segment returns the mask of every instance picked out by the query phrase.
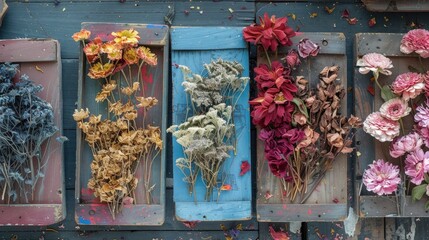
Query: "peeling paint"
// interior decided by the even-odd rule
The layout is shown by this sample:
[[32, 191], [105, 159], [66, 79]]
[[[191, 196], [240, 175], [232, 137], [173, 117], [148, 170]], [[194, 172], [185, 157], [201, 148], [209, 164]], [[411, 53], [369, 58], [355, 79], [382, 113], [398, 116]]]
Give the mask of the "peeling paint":
[[411, 218], [412, 224], [411, 222], [410, 232], [406, 234], [406, 239], [409, 240], [413, 240], [415, 239], [416, 227], [415, 218]]
[[355, 235], [354, 234], [359, 217], [357, 216], [352, 207], [349, 208], [349, 213], [347, 217], [344, 221], [344, 229], [346, 234], [351, 237]]
[[289, 230], [291, 233], [300, 234], [301, 230], [301, 228], [302, 222], [290, 222], [289, 225]]
[[61, 205], [57, 206], [56, 206], [54, 210], [54, 215], [56, 223], [57, 222], [62, 221], [64, 219], [63, 214], [63, 206]]

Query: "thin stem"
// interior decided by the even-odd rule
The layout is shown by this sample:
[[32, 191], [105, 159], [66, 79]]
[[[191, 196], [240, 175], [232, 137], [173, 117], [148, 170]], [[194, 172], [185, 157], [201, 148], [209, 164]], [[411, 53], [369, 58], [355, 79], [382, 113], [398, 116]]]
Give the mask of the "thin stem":
[[263, 47], [267, 60], [270, 67], [271, 67], [271, 62], [267, 49], [266, 49]]

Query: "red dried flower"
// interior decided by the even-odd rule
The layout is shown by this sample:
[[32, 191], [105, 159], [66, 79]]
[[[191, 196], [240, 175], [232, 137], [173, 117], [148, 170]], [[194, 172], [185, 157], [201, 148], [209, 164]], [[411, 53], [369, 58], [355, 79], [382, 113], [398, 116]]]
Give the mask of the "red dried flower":
[[292, 28], [287, 25], [287, 17], [277, 18], [274, 15], [270, 18], [266, 12], [263, 19], [259, 17], [260, 21], [260, 25], [253, 24], [243, 29], [243, 34], [245, 41], [250, 42], [256, 44], [254, 45], [261, 44], [267, 51], [269, 47], [272, 51], [276, 51], [279, 44], [284, 45], [291, 46], [292, 42], [290, 38], [297, 36], [295, 32]]

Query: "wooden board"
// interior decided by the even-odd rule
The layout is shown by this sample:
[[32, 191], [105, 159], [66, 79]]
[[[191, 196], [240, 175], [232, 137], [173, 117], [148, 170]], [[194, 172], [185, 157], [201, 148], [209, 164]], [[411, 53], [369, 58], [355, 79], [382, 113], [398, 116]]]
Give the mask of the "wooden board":
[[427, 12], [429, 9], [429, 1], [427, 0], [386, 0], [382, 1], [378, 0], [362, 0], [365, 6], [368, 11], [381, 12]]
[[[224, 164], [227, 177], [226, 184], [232, 185], [232, 190], [222, 192], [218, 201], [204, 201], [205, 187], [201, 180], [197, 180], [196, 189], [197, 195], [197, 203], [195, 203], [193, 196], [189, 195], [187, 185], [182, 179], [184, 174], [173, 163], [174, 190], [174, 197], [176, 216], [181, 221], [221, 221], [251, 219], [251, 172], [239, 177], [241, 161], [250, 161], [250, 128], [248, 100], [249, 96], [249, 89], [247, 85], [237, 104], [234, 114], [237, 136], [237, 152], [235, 156], [227, 160]], [[243, 76], [249, 76], [249, 59], [247, 46], [242, 37], [242, 27], [178, 27], [171, 30], [172, 48], [172, 64], [187, 65], [195, 73], [201, 73], [203, 69], [203, 64], [219, 59], [241, 62], [244, 68]], [[183, 76], [179, 68], [172, 67], [173, 89], [173, 124], [180, 124], [185, 120], [186, 106], [186, 96], [182, 86]], [[173, 152], [173, 162], [178, 158], [183, 156], [183, 149], [173, 138], [172, 142]]]
[[2, 22], [5, 15], [7, 11], [8, 7], [7, 2], [6, 4], [6, 0], [2, 0], [1, 2], [0, 0], [0, 27], [2, 24]]
[[49, 147], [45, 143], [42, 151], [46, 158], [47, 164], [44, 171], [45, 177], [37, 183], [34, 193], [34, 199], [27, 204], [22, 203], [23, 200], [18, 199], [19, 204], [11, 204], [9, 205], [4, 202], [0, 202], [0, 226], [11, 225], [19, 226], [38, 225], [42, 226], [56, 223], [66, 218], [63, 155], [63, 145], [54, 139], [62, 135], [62, 122], [61, 67], [60, 46], [58, 41], [49, 39], [40, 39], [36, 40], [24, 39], [14, 40], [0, 40], [0, 62], [11, 62], [19, 64], [20, 70], [17, 75], [27, 74], [32, 81], [43, 86], [44, 90], [38, 94], [52, 105], [54, 112], [54, 120], [56, 125], [60, 130], [48, 139]]
[[[91, 175], [89, 166], [92, 160], [92, 154], [79, 129], [77, 132], [76, 154], [77, 158], [76, 171], [76, 200], [75, 219], [78, 224], [87, 225], [162, 225], [164, 221], [165, 203], [165, 129], [166, 125], [168, 77], [168, 27], [164, 25], [126, 24], [100, 23], [82, 23], [82, 28], [90, 30], [93, 36], [100, 36], [104, 42], [107, 37], [106, 33], [109, 34], [114, 31], [132, 28], [138, 31], [140, 37], [139, 44], [149, 46], [158, 58], [158, 66], [146, 69], [146, 74], [142, 71], [144, 83], [140, 85], [148, 87], [144, 89], [148, 95], [158, 99], [158, 104], [150, 109], [150, 113], [146, 117], [146, 122], [161, 127], [161, 135], [164, 142], [164, 147], [160, 154], [155, 158], [152, 168], [152, 183], [156, 186], [152, 192], [153, 204], [144, 204], [145, 191], [144, 190], [143, 181], [139, 181], [138, 185], [135, 191], [136, 197], [135, 204], [130, 206], [124, 207], [121, 213], [113, 220], [106, 204], [101, 204], [87, 187], [87, 183]], [[98, 82], [86, 77], [86, 59], [81, 54], [79, 70], [78, 108], [88, 108], [93, 113], [99, 112], [101, 115], [107, 111], [103, 108], [98, 106], [94, 99], [97, 93], [100, 89]], [[143, 171], [142, 163], [140, 164], [136, 175], [139, 179]]]
[[[361, 178], [363, 173], [367, 166], [377, 159], [392, 160], [389, 153], [389, 146], [390, 142], [385, 143], [381, 143], [373, 138], [362, 130], [357, 132], [356, 137], [356, 142], [358, 150], [362, 154], [357, 159], [355, 168], [356, 172], [356, 192], [358, 197], [358, 202], [360, 209], [360, 214], [362, 217], [419, 216], [429, 216], [429, 213], [424, 211], [424, 200], [413, 203], [410, 196], [408, 196], [401, 200], [403, 203], [403, 209], [398, 213], [396, 205], [396, 200], [394, 196], [382, 197], [377, 197], [366, 191], [364, 185], [361, 192], [362, 183]], [[365, 54], [374, 52], [381, 53], [392, 60], [394, 68], [393, 67], [391, 76], [380, 75], [379, 81], [381, 85], [391, 84], [396, 76], [402, 73], [409, 72], [408, 65], [419, 67], [419, 58], [413, 54], [407, 55], [400, 52], [399, 47], [403, 34], [391, 33], [357, 33], [355, 40], [355, 61]], [[377, 111], [383, 102], [380, 96], [380, 92], [378, 88], [375, 89], [375, 98], [366, 90], [369, 85], [370, 74], [363, 75], [358, 72], [358, 68], [355, 68], [354, 78], [355, 88], [355, 114], [363, 119], [372, 112]], [[429, 59], [423, 59], [423, 64], [428, 65]], [[413, 124], [408, 124], [406, 119], [405, 126], [411, 128]], [[395, 164], [399, 164], [396, 159]]]
[[[262, 141], [257, 139], [257, 215], [258, 221], [267, 222], [308, 221], [324, 221], [343, 220], [347, 215], [348, 211], [347, 200], [348, 202], [347, 187], [347, 156], [340, 156], [335, 162], [332, 170], [329, 171], [305, 204], [292, 203], [282, 197], [281, 185], [279, 179], [272, 174], [269, 169], [268, 164], [264, 157], [264, 146]], [[292, 74], [296, 75], [303, 75], [310, 83], [313, 88], [319, 80], [318, 76], [321, 70], [326, 66], [338, 65], [340, 68], [339, 76], [345, 89], [347, 89], [347, 61], [345, 51], [345, 36], [341, 33], [305, 33], [300, 36], [292, 39], [294, 43], [298, 43], [301, 38], [308, 38], [320, 45], [321, 49], [318, 56], [314, 58], [309, 58], [303, 61], [299, 69]], [[281, 47], [279, 51], [277, 59], [283, 57], [290, 48]], [[258, 52], [258, 63], [265, 63], [266, 59], [262, 52]], [[343, 99], [341, 110], [345, 115], [347, 103], [346, 99]], [[264, 196], [268, 190], [274, 196], [267, 200]], [[272, 60], [277, 58], [271, 55]]]

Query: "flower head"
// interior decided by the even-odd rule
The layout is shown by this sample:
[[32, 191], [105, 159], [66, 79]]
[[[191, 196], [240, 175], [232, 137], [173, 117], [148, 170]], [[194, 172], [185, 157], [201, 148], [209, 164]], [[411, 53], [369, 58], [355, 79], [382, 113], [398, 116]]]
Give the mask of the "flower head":
[[117, 43], [124, 45], [134, 45], [138, 44], [138, 41], [140, 38], [137, 31], [133, 29], [128, 29], [130, 30], [123, 30], [118, 32], [114, 32], [110, 33], [115, 37], [114, 41]]
[[80, 31], [73, 34], [72, 36], [73, 40], [77, 42], [77, 41], [86, 40], [90, 37], [91, 32], [85, 29], [81, 29]]
[[362, 58], [357, 61], [357, 66], [361, 68], [359, 68], [359, 72], [362, 74], [366, 74], [370, 71], [372, 71], [376, 76], [379, 73], [386, 75], [390, 75], [393, 73], [387, 69], [393, 68], [392, 61], [388, 58], [381, 54], [377, 53], [368, 53], [370, 54], [365, 54]]
[[97, 64], [92, 65], [92, 66], [89, 70], [88, 76], [93, 79], [95, 79], [104, 78], [108, 76], [112, 73], [114, 69], [114, 65], [111, 63], [105, 63], [104, 65], [99, 62], [95, 63]]
[[158, 65], [157, 64], [157, 56], [153, 53], [151, 52], [149, 48], [142, 46], [137, 49], [137, 54], [139, 57], [141, 59], [147, 63], [148, 64], [152, 66]]
[[417, 132], [413, 132], [401, 137], [398, 137], [394, 139], [390, 146], [390, 155], [395, 158], [397, 158], [403, 155], [408, 152], [412, 152], [415, 151], [421, 147], [423, 143], [423, 140]]
[[429, 170], [429, 152], [423, 152], [423, 150], [419, 149], [408, 154], [405, 160], [405, 174], [411, 178], [411, 182], [417, 185], [420, 185], [424, 179], [424, 173], [427, 173]]
[[428, 58], [429, 56], [429, 31], [424, 29], [413, 29], [415, 30], [411, 30], [403, 36], [402, 41], [401, 39], [400, 51], [407, 54], [414, 52], [415, 52], [424, 58]]
[[423, 84], [424, 79], [422, 75], [418, 73], [412, 72], [407, 72], [409, 73], [404, 73], [397, 76], [391, 87], [393, 92], [398, 95], [401, 95], [404, 100], [413, 99], [417, 97], [423, 90], [425, 86], [424, 82]]
[[292, 28], [287, 25], [287, 17], [277, 18], [274, 15], [270, 18], [266, 12], [263, 18], [259, 17], [260, 21], [260, 25], [253, 24], [243, 29], [243, 34], [245, 41], [250, 42], [256, 44], [254, 45], [261, 44], [267, 51], [269, 48], [273, 51], [276, 51], [279, 44], [284, 45], [291, 46], [292, 42], [290, 38], [296, 36], [295, 32]]
[[402, 99], [398, 98], [393, 98], [382, 104], [380, 108], [380, 114], [384, 117], [391, 120], [396, 121], [397, 121], [403, 117], [407, 116], [410, 113], [411, 109], [408, 105], [407, 102]]
[[138, 63], [139, 59], [139, 58], [135, 49], [136, 48], [127, 48], [124, 53], [123, 58], [124, 59], [126, 64], [130, 64], [129, 65]]
[[318, 52], [319, 54], [320, 47], [319, 45], [306, 38], [303, 39], [302, 38], [298, 44], [298, 50], [299, 56], [303, 57], [301, 58], [306, 58], [311, 55], [312, 56], [317, 56]]
[[366, 187], [368, 191], [371, 191], [381, 196], [381, 195], [390, 194], [396, 191], [397, 187], [400, 182], [399, 169], [398, 167], [388, 162], [382, 161], [384, 160], [380, 159], [376, 161], [369, 165], [369, 168], [364, 171], [363, 178], [363, 182]]
[[293, 49], [291, 49], [285, 57], [281, 59], [291, 68], [294, 68], [300, 65], [301, 63], [299, 56], [297, 51]]
[[368, 115], [363, 124], [363, 130], [381, 142], [390, 141], [392, 141], [394, 137], [398, 136], [399, 134], [400, 126], [399, 122], [390, 120], [390, 119], [385, 118], [379, 113], [381, 112], [375, 112]]
[[82, 109], [79, 110], [75, 109], [73, 116], [74, 120], [77, 121], [81, 121], [89, 117], [89, 111], [87, 107], [86, 110]]

